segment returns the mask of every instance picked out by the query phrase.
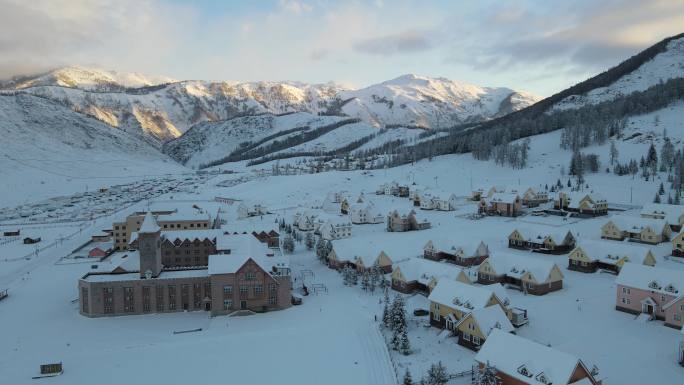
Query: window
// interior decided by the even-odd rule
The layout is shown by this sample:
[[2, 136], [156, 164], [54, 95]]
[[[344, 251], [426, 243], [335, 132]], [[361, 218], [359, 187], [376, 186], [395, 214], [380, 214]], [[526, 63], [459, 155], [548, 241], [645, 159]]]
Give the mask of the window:
[[269, 285], [269, 291], [272, 292], [276, 291], [276, 284], [272, 283], [270, 284]]
[[232, 308], [233, 304], [231, 299], [224, 299], [223, 304], [223, 308], [224, 310], [228, 310]]
[[131, 313], [135, 311], [134, 300], [133, 296], [134, 292], [132, 287], [125, 287], [123, 288], [124, 296], [124, 312], [126, 312]]
[[680, 322], [682, 321], [682, 317], [680, 313], [675, 313], [674, 316], [673, 315], [675, 321], [680, 321]]
[[433, 318], [436, 321], [440, 321], [440, 316], [439, 311], [440, 313], [440, 308], [439, 304], [435, 303], [433, 307], [434, 307]]
[[256, 279], [256, 275], [255, 272], [247, 272], [245, 275], [245, 279], [248, 280], [254, 280]]
[[464, 340], [469, 341], [471, 340], [471, 335], [468, 333], [463, 333], [463, 336], [462, 336]]
[[476, 345], [480, 345], [480, 338], [477, 336], [473, 335], [472, 338], [472, 342]]
[[156, 309], [159, 313], [164, 311], [164, 301], [163, 290], [163, 286], [156, 286], [156, 290], [155, 288], [156, 294]]
[[175, 310], [176, 308], [176, 286], [174, 285], [169, 285], [168, 288], [169, 306], [169, 310]]
[[150, 312], [151, 310], [151, 290], [149, 286], [143, 286], [142, 290], [143, 294], [143, 311], [146, 312]]
[[270, 305], [274, 305], [277, 304], [277, 297], [275, 296], [270, 296], [268, 300], [268, 304]]
[[532, 373], [527, 369], [525, 365], [521, 365], [523, 366], [518, 367], [517, 372], [527, 377], [532, 377]]
[[240, 297], [242, 298], [246, 298], [248, 294], [248, 286], [244, 285], [240, 285]]
[[224, 296], [231, 296], [232, 294], [232, 285], [224, 285], [223, 288]]
[[263, 294], [263, 286], [261, 285], [255, 285], [254, 288], [254, 295], [257, 296], [261, 296], [259, 295]]

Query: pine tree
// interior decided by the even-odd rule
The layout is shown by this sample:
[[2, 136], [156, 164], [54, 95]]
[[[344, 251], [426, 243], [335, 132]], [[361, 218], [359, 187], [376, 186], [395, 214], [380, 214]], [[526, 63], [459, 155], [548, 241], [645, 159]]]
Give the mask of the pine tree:
[[655, 197], [653, 202], [656, 203], [661, 203], [660, 194], [656, 193]]
[[307, 250], [313, 250], [315, 245], [315, 242], [313, 234], [311, 232], [307, 232], [306, 234], [305, 243]]
[[392, 322], [391, 314], [391, 310], [389, 302], [389, 291], [387, 287], [385, 287], [384, 292], [384, 298], [383, 303], [384, 301], [383, 314], [383, 324], [387, 329], [391, 328]]
[[676, 205], [680, 205], [681, 204], [680, 201], [680, 196], [679, 192], [677, 192], [675, 193], [674, 202], [672, 202]]
[[443, 385], [447, 384], [448, 380], [448, 376], [446, 370], [440, 360], [437, 364], [432, 364], [429, 370], [425, 379], [426, 385]]
[[408, 338], [407, 329], [408, 328], [404, 327], [401, 332], [400, 338], [400, 342], [399, 351], [404, 355], [409, 355], [411, 352], [410, 342]]
[[402, 384], [405, 385], [413, 385], [413, 381], [410, 372], [407, 367]]
[[500, 385], [502, 382], [495, 368], [489, 365], [488, 361], [480, 368], [476, 370], [474, 385]]
[[369, 274], [367, 271], [362, 272], [361, 285], [362, 290], [367, 291], [369, 290], [369, 285], [370, 281]]
[[610, 154], [610, 162], [613, 166], [618, 159], [619, 153], [614, 141], [611, 141]]
[[288, 234], [283, 241], [283, 250], [287, 253], [293, 253], [295, 249], [295, 248], [294, 240], [291, 234]]
[[665, 193], [664, 185], [661, 181], [658, 193], [660, 195], [664, 195]]

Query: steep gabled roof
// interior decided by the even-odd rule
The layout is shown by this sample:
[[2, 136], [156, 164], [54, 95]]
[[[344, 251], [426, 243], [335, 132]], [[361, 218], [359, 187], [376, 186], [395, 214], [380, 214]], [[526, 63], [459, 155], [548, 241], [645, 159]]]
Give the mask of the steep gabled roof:
[[674, 270], [648, 266], [634, 263], [627, 263], [622, 268], [616, 280], [617, 284], [644, 290], [657, 292], [663, 294], [675, 295], [684, 294], [684, 271]]
[[[581, 361], [575, 356], [529, 340], [501, 330], [493, 329], [489, 336], [475, 357], [476, 362], [487, 363], [499, 371], [527, 384], [545, 384], [564, 385], [570, 382], [571, 377], [578, 365], [582, 365]], [[546, 378], [546, 382], [541, 381], [542, 377]]]
[[456, 281], [441, 279], [437, 284], [429, 295], [428, 300], [467, 313], [480, 308], [484, 308], [492, 297], [496, 297], [494, 292], [484, 287], [471, 285]]
[[160, 229], [160, 228], [151, 212], [148, 211], [145, 216], [142, 224], [140, 228], [139, 233], [155, 233], [161, 230]]

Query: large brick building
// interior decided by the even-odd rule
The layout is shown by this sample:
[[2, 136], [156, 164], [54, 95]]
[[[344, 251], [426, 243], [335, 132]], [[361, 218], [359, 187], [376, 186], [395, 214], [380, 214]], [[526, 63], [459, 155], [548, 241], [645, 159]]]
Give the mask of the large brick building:
[[205, 266], [188, 267], [177, 265], [171, 270], [163, 266], [161, 228], [151, 213], [147, 213], [137, 233], [136, 244], [139, 257], [139, 271], [94, 272], [86, 274], [79, 281], [80, 314], [90, 317], [110, 316], [197, 310], [210, 311], [212, 315], [227, 314], [238, 310], [258, 312], [283, 309], [291, 306], [291, 290], [290, 271], [286, 260], [272, 251], [250, 234], [221, 236], [215, 241], [216, 254], [209, 255]]

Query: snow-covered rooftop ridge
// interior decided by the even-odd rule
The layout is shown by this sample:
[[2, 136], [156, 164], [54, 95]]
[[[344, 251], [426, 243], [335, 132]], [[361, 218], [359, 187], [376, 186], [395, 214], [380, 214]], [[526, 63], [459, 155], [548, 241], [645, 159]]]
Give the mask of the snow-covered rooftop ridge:
[[632, 242], [627, 243], [627, 242], [603, 241], [586, 239], [581, 241], [577, 246], [582, 249], [589, 258], [600, 259], [610, 256], [615, 257], [627, 256], [634, 260], [641, 261], [651, 249], [650, 247], [639, 245]]
[[[471, 316], [476, 320], [478, 325], [485, 336], [489, 336], [493, 330], [497, 329], [509, 333], [515, 330], [515, 329], [508, 318], [506, 314], [500, 306], [490, 306], [482, 308], [476, 309], [472, 311]], [[463, 317], [459, 323], [459, 324], [467, 318]]]
[[[494, 329], [491, 333], [475, 357], [476, 362], [487, 363], [500, 371], [524, 383], [531, 384], [568, 384], [572, 375], [580, 361], [576, 356], [563, 352], [504, 331]], [[546, 383], [541, 379], [546, 378]]]
[[528, 256], [508, 253], [499, 251], [494, 253], [487, 259], [497, 274], [505, 274], [511, 276], [519, 277], [528, 272], [534, 277], [534, 279], [541, 283], [545, 282], [556, 265], [553, 261], [543, 260]]
[[492, 202], [513, 203], [518, 199], [519, 199], [520, 195], [517, 193], [501, 192], [497, 192], [492, 194], [492, 196], [488, 199]]
[[457, 278], [462, 269], [456, 265], [432, 261], [422, 258], [410, 258], [410, 259], [394, 264], [394, 269], [399, 268], [407, 282], [416, 281], [426, 285], [432, 277], [454, 280]]
[[547, 226], [535, 226], [526, 225], [514, 228], [526, 239], [531, 240], [538, 240], [540, 241], [544, 239], [548, 236], [552, 237], [555, 242], [562, 242], [568, 233], [572, 234], [572, 231], [569, 229], [560, 229]]
[[643, 215], [661, 216], [667, 220], [669, 224], [675, 224], [675, 225], [680, 223], [680, 219], [684, 214], [684, 206], [680, 205], [657, 203], [651, 203], [643, 206], [643, 207], [640, 213]]
[[138, 232], [141, 233], [154, 233], [160, 231], [160, 228], [151, 212], [148, 211], [145, 216], [140, 228]]
[[627, 263], [622, 268], [616, 280], [616, 284], [626, 286], [643, 290], [659, 292], [664, 294], [677, 295], [684, 292], [684, 272], [675, 270], [653, 267], [635, 263]]
[[428, 298], [430, 301], [465, 312], [469, 312], [476, 309], [485, 307], [495, 293], [486, 287], [470, 285], [462, 282], [453, 280], [441, 279], [433, 289]]
[[657, 232], [662, 230], [668, 224], [666, 220], [638, 217], [626, 215], [615, 215], [608, 220], [613, 223], [621, 230], [638, 230], [640, 231], [648, 227]]
[[262, 269], [267, 272], [270, 270], [260, 264], [258, 260], [248, 255], [243, 254], [235, 255], [218, 254], [218, 255], [209, 255], [208, 270], [210, 275], [221, 274], [229, 274], [237, 272], [241, 267], [251, 259]]

